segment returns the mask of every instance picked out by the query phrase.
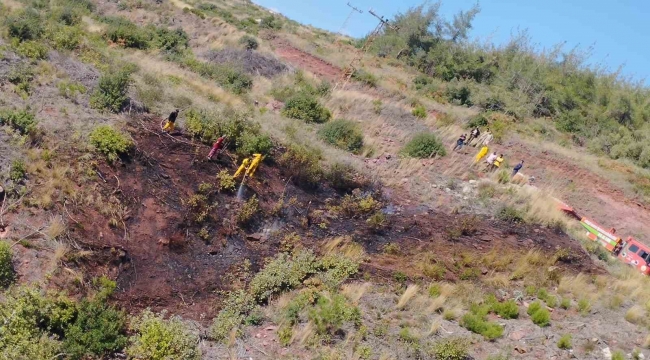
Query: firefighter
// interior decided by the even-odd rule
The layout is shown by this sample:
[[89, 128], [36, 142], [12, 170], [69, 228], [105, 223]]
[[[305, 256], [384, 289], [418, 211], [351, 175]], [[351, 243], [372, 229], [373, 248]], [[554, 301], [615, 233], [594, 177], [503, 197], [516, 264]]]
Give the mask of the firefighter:
[[242, 163], [236, 172], [233, 176], [235, 178], [236, 178], [243, 172], [248, 169], [249, 166], [252, 159], [246, 158], [242, 161]]
[[253, 154], [253, 158], [250, 164], [250, 165], [246, 171], [246, 176], [248, 176], [252, 178], [263, 157], [261, 154]]
[[226, 138], [226, 136], [222, 136], [217, 139], [217, 140], [213, 145], [208, 155], [208, 160], [211, 160], [214, 155], [220, 153], [224, 146], [224, 142]]
[[491, 169], [493, 171], [499, 169], [504, 160], [503, 154], [501, 154], [493, 161]]
[[475, 157], [475, 163], [477, 163], [487, 154], [489, 149], [487, 148], [489, 147], [485, 146], [483, 147], [482, 147], [480, 151], [479, 151]]
[[176, 109], [172, 112], [171, 112], [162, 130], [167, 133], [171, 133], [174, 131], [175, 127], [175, 122], [177, 118], [180, 109]]

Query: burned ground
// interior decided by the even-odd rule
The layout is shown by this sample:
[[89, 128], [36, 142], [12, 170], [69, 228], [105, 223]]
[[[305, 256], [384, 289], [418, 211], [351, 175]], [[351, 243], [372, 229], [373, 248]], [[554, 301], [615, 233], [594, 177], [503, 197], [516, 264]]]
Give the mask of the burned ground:
[[[165, 309], [195, 319], [210, 319], [215, 313], [214, 292], [232, 289], [234, 285], [244, 282], [248, 271], [256, 271], [262, 267], [266, 258], [280, 251], [282, 235], [294, 232], [300, 236], [302, 245], [317, 250], [323, 241], [339, 236], [350, 236], [373, 257], [362, 266], [363, 272], [379, 279], [389, 279], [398, 269], [414, 279], [425, 277], [415, 267], [403, 267], [403, 259], [381, 253], [386, 244], [398, 244], [405, 258], [432, 251], [441, 262], [450, 261], [464, 252], [481, 254], [493, 248], [506, 247], [524, 253], [531, 249], [539, 249], [551, 255], [560, 249], [567, 249], [572, 255], [571, 261], [563, 266], [573, 272], [599, 272], [579, 245], [559, 230], [537, 226], [506, 223], [498, 220], [462, 215], [450, 215], [420, 206], [405, 205], [404, 199], [393, 195], [383, 199], [390, 221], [390, 228], [378, 233], [371, 230], [363, 217], [346, 217], [331, 211], [330, 204], [340, 202], [342, 196], [327, 186], [309, 191], [300, 188], [285, 178], [280, 167], [271, 159], [262, 165], [255, 177], [245, 184], [245, 197], [257, 196], [262, 212], [243, 230], [236, 226], [233, 216], [241, 205], [235, 193], [215, 193], [208, 198], [213, 202], [206, 219], [200, 223], [195, 221], [189, 199], [199, 192], [199, 183], [216, 183], [216, 174], [222, 170], [235, 171], [236, 165], [230, 154], [224, 154], [216, 161], [208, 161], [205, 157], [210, 148], [183, 135], [161, 134], [158, 129], [160, 119], [147, 116], [131, 120], [130, 130], [137, 149], [131, 158], [118, 166], [100, 165], [96, 171], [102, 176], [95, 182], [96, 189], [105, 196], [108, 217], [91, 208], [75, 208], [72, 215], [80, 225], [74, 230], [81, 246], [95, 250], [95, 256], [80, 263], [92, 274], [109, 274], [118, 281], [117, 301], [133, 311], [147, 307]], [[272, 210], [284, 194], [284, 199], [292, 199], [293, 205], [285, 205], [280, 215], [271, 215]], [[472, 219], [466, 236], [462, 231], [452, 239], [447, 235], [467, 223], [466, 218]], [[456, 270], [450, 267], [447, 277], [451, 280], [457, 279]]]

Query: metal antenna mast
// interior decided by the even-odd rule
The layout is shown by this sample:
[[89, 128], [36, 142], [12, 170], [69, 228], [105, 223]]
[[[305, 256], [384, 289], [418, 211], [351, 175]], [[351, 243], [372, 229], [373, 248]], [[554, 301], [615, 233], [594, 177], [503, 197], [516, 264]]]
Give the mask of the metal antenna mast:
[[364, 44], [347, 67], [345, 68], [342, 76], [335, 86], [334, 91], [340, 87], [341, 89], [345, 88], [345, 87], [356, 70], [356, 66], [361, 63], [362, 58], [367, 50], [379, 34], [383, 27], [385, 26], [396, 31], [400, 29], [399, 28], [391, 24], [382, 16], [378, 15], [371, 9], [368, 12], [375, 17], [380, 21], [373, 31], [368, 35]]
[[351, 17], [354, 13], [355, 12], [362, 14], [363, 12], [362, 10], [358, 9], [352, 5], [351, 5], [348, 1], [347, 6], [351, 8], [351, 10], [349, 14], [345, 20], [343, 24], [338, 32], [341, 35], [343, 35], [343, 30], [345, 30]]

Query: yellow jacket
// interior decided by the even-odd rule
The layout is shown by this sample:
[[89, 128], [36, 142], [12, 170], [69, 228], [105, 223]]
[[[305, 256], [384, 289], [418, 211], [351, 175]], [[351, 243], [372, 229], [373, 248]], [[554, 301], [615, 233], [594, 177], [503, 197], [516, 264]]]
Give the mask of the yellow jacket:
[[501, 164], [504, 160], [504, 158], [500, 156], [498, 157], [494, 160], [494, 161], [493, 165], [497, 167], [500, 167]]
[[487, 154], [489, 150], [487, 146], [484, 146], [477, 154], [475, 158], [475, 162], [477, 162], [477, 163]]

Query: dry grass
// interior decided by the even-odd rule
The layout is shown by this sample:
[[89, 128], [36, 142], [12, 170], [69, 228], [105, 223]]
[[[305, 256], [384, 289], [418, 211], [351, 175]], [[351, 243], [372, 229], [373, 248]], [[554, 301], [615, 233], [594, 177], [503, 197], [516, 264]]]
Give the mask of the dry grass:
[[44, 231], [47, 236], [50, 240], [55, 240], [66, 231], [66, 225], [61, 216], [53, 216], [50, 220], [48, 227]]
[[625, 320], [633, 324], [635, 324], [639, 325], [645, 322], [646, 316], [645, 311], [642, 306], [636, 305], [628, 309], [628, 310], [625, 315]]
[[365, 293], [370, 290], [372, 285], [366, 282], [364, 283], [356, 283], [346, 284], [342, 286], [341, 292], [351, 303], [355, 304], [359, 304], [359, 302]]
[[324, 242], [322, 247], [325, 254], [339, 254], [347, 257], [353, 260], [358, 261], [362, 261], [365, 259], [366, 255], [365, 251], [361, 245], [353, 241], [350, 236], [341, 236]]
[[413, 285], [409, 285], [405, 291], [400, 298], [396, 306], [396, 308], [400, 309], [404, 309], [411, 299], [417, 294], [419, 290], [419, 286], [414, 284]]

